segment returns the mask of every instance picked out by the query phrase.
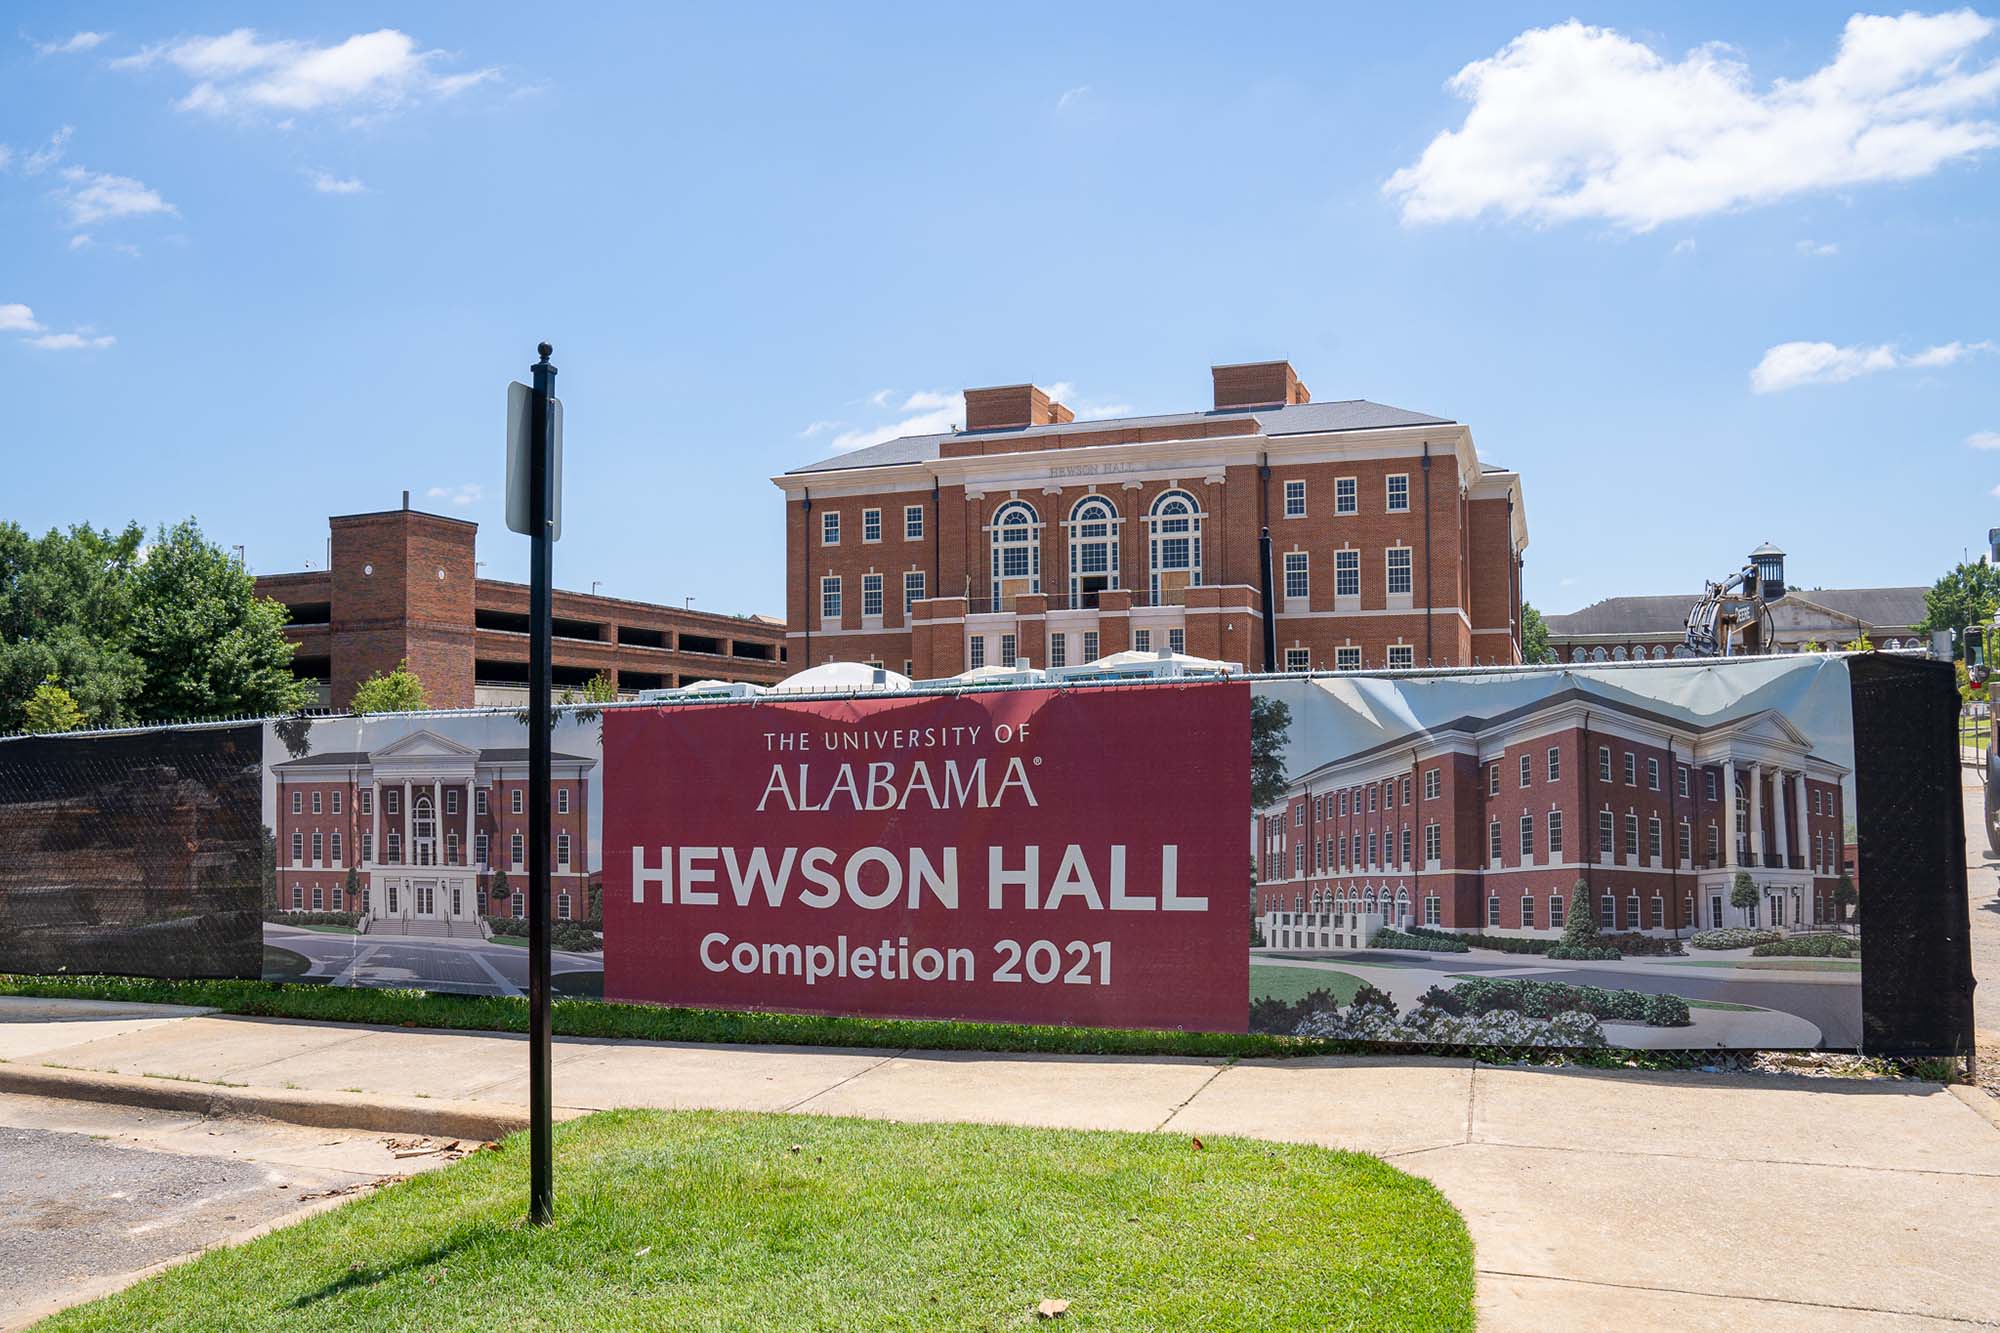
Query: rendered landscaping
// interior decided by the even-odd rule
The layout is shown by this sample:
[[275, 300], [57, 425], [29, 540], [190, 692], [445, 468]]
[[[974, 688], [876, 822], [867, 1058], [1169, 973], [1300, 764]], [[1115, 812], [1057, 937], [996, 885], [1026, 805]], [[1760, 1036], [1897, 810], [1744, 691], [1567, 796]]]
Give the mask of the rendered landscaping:
[[1451, 1329], [1474, 1326], [1472, 1245], [1462, 1220], [1436, 1189], [1367, 1155], [1238, 1140], [704, 1112], [612, 1111], [570, 1123], [557, 1131], [559, 1202], [553, 1226], [536, 1232], [521, 1225], [528, 1155], [522, 1137], [241, 1246], [212, 1252], [124, 1292], [55, 1316], [46, 1330], [247, 1329], [1006, 1328], [1034, 1325], [1042, 1301], [1068, 1302], [1061, 1322], [1078, 1328]]

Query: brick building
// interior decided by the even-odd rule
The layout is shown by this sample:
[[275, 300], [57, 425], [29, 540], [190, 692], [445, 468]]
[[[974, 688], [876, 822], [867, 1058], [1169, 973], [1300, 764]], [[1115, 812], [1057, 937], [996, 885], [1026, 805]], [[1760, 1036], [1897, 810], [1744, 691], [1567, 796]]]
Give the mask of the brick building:
[[[1023, 658], [1036, 667], [1070, 666], [1121, 650], [1177, 650], [1266, 670], [1518, 662], [1521, 555], [1528, 541], [1519, 475], [1481, 462], [1465, 424], [1361, 400], [1315, 403], [1287, 361], [1212, 367], [1212, 410], [1081, 423], [1033, 384], [967, 390], [965, 427], [945, 434], [905, 437], [823, 460], [772, 478], [787, 498], [787, 638], [797, 665], [860, 659], [930, 679]], [[1277, 662], [1263, 661], [1260, 528], [1271, 530]]]
[[1603, 929], [1665, 935], [1752, 922], [1729, 901], [1736, 873], [1747, 869], [1760, 889], [1754, 924], [1791, 929], [1835, 922], [1833, 890], [1843, 866], [1843, 769], [1814, 754], [1811, 742], [1776, 709], [1708, 725], [1574, 687], [1497, 716], [1465, 717], [1298, 773], [1281, 804], [1257, 816], [1258, 912], [1267, 942], [1281, 947], [1360, 948], [1385, 923], [1536, 937], [1560, 934], [1579, 879]]
[[[424, 683], [431, 707], [525, 704], [528, 678], [528, 586], [476, 576], [475, 523], [410, 510], [406, 493], [403, 509], [330, 518], [329, 569], [258, 576], [257, 592], [286, 604], [292, 615], [286, 634], [297, 646], [294, 670], [322, 685], [321, 705], [345, 708], [359, 682], [404, 660]], [[713, 679], [771, 684], [787, 674], [782, 626], [768, 617], [724, 615], [560, 590], [554, 592], [552, 676], [558, 689], [578, 686], [603, 671], [623, 694]]]
[[[1845, 589], [1798, 589], [1787, 582], [1786, 553], [1768, 542], [1751, 552], [1747, 561], [1757, 567], [1770, 622], [1744, 626], [1744, 651], [1795, 652], [1812, 643], [1827, 651], [1864, 637], [1879, 648], [1921, 647], [1922, 640], [1914, 628], [1926, 618], [1925, 588], [1912, 586]], [[1687, 619], [1701, 594], [1622, 596], [1605, 599], [1571, 613], [1545, 616], [1552, 652], [1563, 662], [1617, 661], [1673, 658], [1684, 643]]]
[[[433, 923], [434, 933], [449, 934], [454, 923], [475, 935], [480, 915], [519, 918], [525, 915], [528, 763], [526, 749], [475, 749], [429, 731], [416, 731], [371, 751], [316, 753], [274, 765], [278, 909], [364, 912], [374, 922]], [[551, 909], [558, 920], [590, 916], [587, 777], [596, 760], [560, 752], [551, 757]]]

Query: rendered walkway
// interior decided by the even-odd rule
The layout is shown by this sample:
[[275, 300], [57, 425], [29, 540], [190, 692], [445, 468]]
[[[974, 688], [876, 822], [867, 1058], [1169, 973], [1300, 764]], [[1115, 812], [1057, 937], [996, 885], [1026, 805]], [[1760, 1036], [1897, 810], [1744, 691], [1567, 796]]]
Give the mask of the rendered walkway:
[[[1045, 1057], [559, 1040], [554, 1077], [557, 1103], [569, 1108], [698, 1107], [1262, 1137], [1372, 1151], [1436, 1182], [1465, 1216], [1476, 1244], [1484, 1326], [1531, 1330], [1697, 1326], [1712, 1329], [1915, 1328], [1937, 1321], [1990, 1322], [2000, 1314], [2000, 1134], [1986, 1093], [1929, 1084], [1498, 1068], [1424, 1058], [1225, 1062], [1144, 1058]], [[526, 1049], [520, 1037], [298, 1023], [122, 1006], [0, 1000], [0, 1060], [275, 1089], [463, 1100], [514, 1106], [526, 1101]]]

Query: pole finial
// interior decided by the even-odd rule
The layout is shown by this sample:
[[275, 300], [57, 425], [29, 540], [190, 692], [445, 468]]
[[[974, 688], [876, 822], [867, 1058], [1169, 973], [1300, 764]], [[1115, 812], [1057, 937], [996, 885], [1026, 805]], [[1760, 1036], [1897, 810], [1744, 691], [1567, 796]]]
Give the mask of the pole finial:
[[546, 363], [552, 355], [552, 345], [545, 341], [538, 344], [538, 351], [541, 361]]

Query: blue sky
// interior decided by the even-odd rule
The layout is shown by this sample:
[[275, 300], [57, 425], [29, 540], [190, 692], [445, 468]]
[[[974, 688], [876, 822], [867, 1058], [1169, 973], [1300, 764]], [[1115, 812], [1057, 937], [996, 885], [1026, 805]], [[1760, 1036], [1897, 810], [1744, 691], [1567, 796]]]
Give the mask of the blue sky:
[[1364, 397], [1469, 421], [1482, 454], [1525, 475], [1530, 599], [1556, 612], [1608, 595], [1687, 590], [1774, 539], [1806, 586], [1927, 583], [2000, 525], [2000, 27], [1970, 9], [1849, 22], [1850, 6], [1346, 8], [1040, 7], [711, 7], [293, 6], [14, 5], [0, 45], [0, 369], [11, 398], [0, 514], [32, 527], [196, 517], [264, 572], [321, 562], [327, 514], [393, 507], [405, 487], [426, 507], [479, 521], [484, 574], [524, 578], [527, 546], [502, 523], [502, 391], [544, 337], [556, 345], [568, 440], [558, 584], [718, 610], [782, 613], [782, 508], [768, 475], [909, 424], [949, 420], [962, 387], [1034, 379], [1097, 415], [1205, 407], [1210, 363], [1289, 356], [1319, 398]]

